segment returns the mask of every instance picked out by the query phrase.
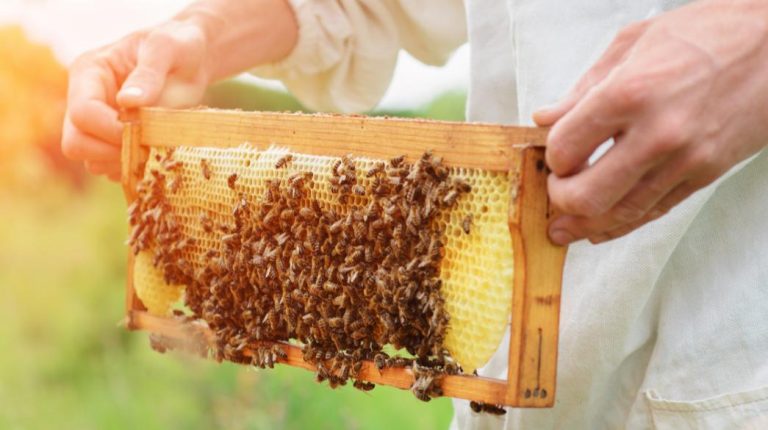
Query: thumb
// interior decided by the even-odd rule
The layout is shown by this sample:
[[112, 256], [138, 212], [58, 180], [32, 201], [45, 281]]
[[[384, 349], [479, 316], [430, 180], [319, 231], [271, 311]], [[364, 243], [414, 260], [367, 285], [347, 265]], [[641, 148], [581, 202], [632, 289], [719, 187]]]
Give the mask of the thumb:
[[569, 111], [571, 110], [583, 94], [578, 88], [575, 88], [564, 98], [550, 105], [540, 108], [533, 113], [532, 117], [534, 121], [538, 126], [545, 127], [551, 126]]
[[123, 108], [133, 108], [156, 104], [163, 90], [167, 76], [172, 65], [173, 54], [169, 44], [156, 42], [149, 38], [139, 49], [136, 67], [125, 80], [116, 98], [117, 104]]

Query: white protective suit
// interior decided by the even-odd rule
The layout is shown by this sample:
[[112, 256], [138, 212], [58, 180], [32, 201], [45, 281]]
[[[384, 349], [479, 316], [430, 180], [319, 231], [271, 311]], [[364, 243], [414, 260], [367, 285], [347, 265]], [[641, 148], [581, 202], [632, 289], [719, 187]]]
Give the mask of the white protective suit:
[[[597, 246], [582, 242], [570, 246], [564, 276], [556, 407], [543, 410], [509, 409], [505, 417], [479, 416], [471, 412], [466, 401], [455, 401], [454, 428], [563, 429], [768, 429], [768, 175], [768, 151], [763, 151], [713, 184], [695, 194], [664, 217], [620, 239]], [[291, 0], [300, 25], [299, 42], [290, 56], [280, 63], [258, 69], [256, 74], [282, 79], [291, 91], [309, 107], [321, 110], [358, 111], [373, 107], [388, 86], [400, 48], [427, 64], [441, 64], [469, 35], [471, 66], [468, 120], [530, 125], [533, 110], [560, 99], [604, 50], [622, 26], [685, 4], [685, 0], [469, 0], [466, 9], [460, 0]], [[506, 374], [505, 344], [480, 374], [503, 378]]]

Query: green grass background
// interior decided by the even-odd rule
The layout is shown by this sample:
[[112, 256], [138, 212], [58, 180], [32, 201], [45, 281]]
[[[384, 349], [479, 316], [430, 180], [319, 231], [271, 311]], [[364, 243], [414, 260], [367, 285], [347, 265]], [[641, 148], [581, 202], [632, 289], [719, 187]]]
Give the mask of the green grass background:
[[[129, 333], [118, 325], [124, 313], [125, 241], [126, 233], [125, 206], [119, 186], [100, 180], [89, 180], [84, 190], [76, 190], [56, 178], [16, 189], [0, 189], [0, 375], [0, 429], [445, 429], [452, 418], [452, 406], [447, 398], [420, 403], [410, 393], [382, 386], [367, 394], [348, 387], [333, 390], [315, 383], [311, 372], [280, 366], [274, 370], [259, 371], [229, 364], [220, 364], [172, 354], [162, 355], [149, 349], [146, 333]], [[297, 110], [301, 108], [292, 98], [280, 92], [258, 89], [239, 82], [228, 82], [212, 88], [207, 101], [210, 105], [248, 109]], [[454, 119], [463, 119], [464, 95], [449, 92], [418, 111], [373, 112], [379, 114]]]

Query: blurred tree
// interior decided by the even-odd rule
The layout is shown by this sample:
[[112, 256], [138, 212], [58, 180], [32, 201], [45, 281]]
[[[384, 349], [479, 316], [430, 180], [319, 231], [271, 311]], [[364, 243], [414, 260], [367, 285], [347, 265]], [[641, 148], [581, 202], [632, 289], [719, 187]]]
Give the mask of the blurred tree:
[[206, 93], [203, 104], [212, 107], [223, 109], [240, 109], [250, 111], [307, 111], [293, 96], [283, 91], [269, 89], [238, 79], [234, 78], [223, 81], [211, 86]]
[[31, 42], [19, 26], [0, 27], [0, 85], [0, 188], [28, 188], [52, 172], [63, 174], [77, 185], [82, 185], [83, 171], [79, 165], [67, 161], [60, 152], [59, 146], [62, 121], [64, 116], [67, 87], [67, 74], [65, 68], [56, 60], [49, 47]]

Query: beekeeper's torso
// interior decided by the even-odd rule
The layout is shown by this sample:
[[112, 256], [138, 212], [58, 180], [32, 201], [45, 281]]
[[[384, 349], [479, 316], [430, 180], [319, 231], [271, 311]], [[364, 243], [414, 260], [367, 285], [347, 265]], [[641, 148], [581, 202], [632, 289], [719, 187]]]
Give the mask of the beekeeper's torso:
[[[768, 428], [768, 387], [768, 150], [763, 152], [712, 185], [694, 195], [664, 217], [623, 238], [597, 246], [582, 242], [570, 246], [564, 275], [556, 407], [542, 410], [510, 409], [504, 417], [472, 414], [466, 401], [455, 401], [456, 415], [453, 426], [460, 428], [558, 429], [697, 429]], [[300, 26], [299, 44], [284, 62], [257, 70], [257, 74], [280, 78], [307, 106], [322, 110], [363, 110], [375, 104], [389, 84], [399, 49], [403, 48], [425, 63], [439, 64], [465, 40], [465, 21], [471, 49], [471, 73], [468, 120], [529, 125], [532, 111], [559, 99], [600, 55], [621, 27], [683, 5], [685, 1], [641, 0], [469, 0], [466, 8], [457, 0], [416, 1], [292, 0]], [[505, 344], [480, 374], [503, 378], [506, 374]]]

